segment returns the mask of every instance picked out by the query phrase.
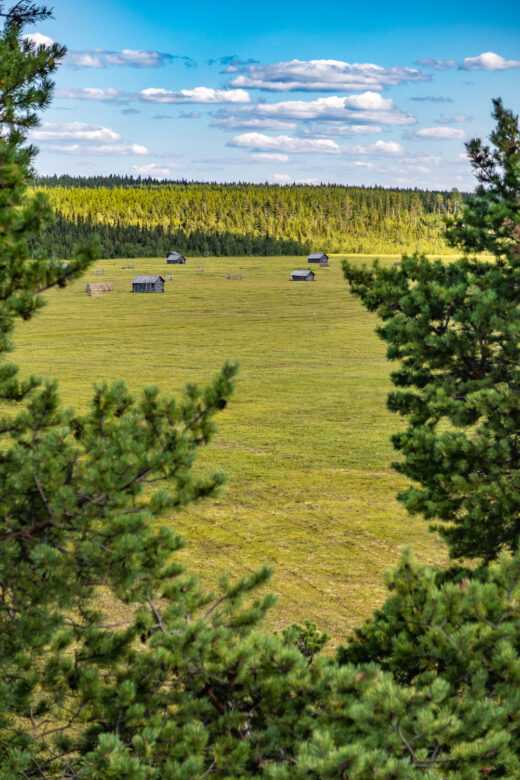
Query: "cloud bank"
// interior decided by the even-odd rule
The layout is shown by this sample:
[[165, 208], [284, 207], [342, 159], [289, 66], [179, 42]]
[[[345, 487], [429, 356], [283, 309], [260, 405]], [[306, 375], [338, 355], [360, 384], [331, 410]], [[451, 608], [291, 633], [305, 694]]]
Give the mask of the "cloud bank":
[[218, 114], [212, 126], [227, 128], [255, 127], [269, 129], [290, 129], [291, 125], [280, 126], [280, 123], [290, 123], [311, 121], [351, 123], [357, 127], [364, 124], [403, 125], [415, 123], [415, 117], [397, 107], [391, 98], [383, 98], [379, 93], [368, 91], [358, 95], [343, 97], [334, 96], [319, 98], [312, 101], [287, 101], [276, 103], [260, 103], [240, 108], [222, 109]]
[[115, 102], [126, 99], [127, 95], [125, 93], [113, 88], [99, 88], [88, 87], [84, 88], [62, 88], [56, 89], [55, 94], [57, 98], [67, 99], [90, 100], [111, 102]]
[[340, 148], [334, 141], [326, 139], [302, 139], [290, 137], [285, 135], [273, 137], [258, 133], [247, 133], [236, 136], [227, 143], [228, 146], [243, 148], [256, 152], [294, 153], [298, 154], [307, 153], [314, 153], [335, 154], [339, 152]]
[[415, 132], [416, 137], [443, 140], [458, 140], [466, 138], [466, 133], [461, 129], [440, 126], [438, 127], [421, 128]]
[[162, 67], [176, 60], [181, 60], [186, 67], [196, 67], [196, 62], [190, 58], [161, 52], [135, 49], [124, 49], [120, 51], [111, 51], [103, 49], [93, 49], [89, 50], [69, 51], [64, 62], [70, 66], [78, 68], [89, 68], [100, 69], [112, 66], [122, 66], [138, 68], [155, 68]]
[[137, 95], [137, 99], [144, 102], [164, 104], [173, 103], [196, 103], [207, 104], [230, 103], [249, 103], [251, 100], [249, 93], [242, 89], [216, 89], [201, 86], [191, 89], [184, 89], [177, 91], [172, 91], [161, 88], [148, 88], [140, 91]]
[[230, 80], [231, 87], [250, 88], [273, 91], [289, 91], [293, 90], [316, 91], [361, 91], [366, 89], [380, 91], [390, 86], [411, 81], [430, 81], [430, 75], [413, 68], [392, 67], [386, 68], [370, 63], [358, 64], [335, 60], [314, 60], [306, 61], [294, 59], [288, 62], [264, 65], [229, 66], [224, 72], [231, 73], [239, 70], [240, 74]]
[[62, 123], [43, 122], [39, 127], [31, 131], [31, 140], [45, 143], [47, 149], [73, 155], [146, 155], [151, 153], [145, 146], [138, 144], [128, 144], [120, 143], [122, 139], [120, 134], [112, 129], [101, 125], [92, 125], [80, 122]]

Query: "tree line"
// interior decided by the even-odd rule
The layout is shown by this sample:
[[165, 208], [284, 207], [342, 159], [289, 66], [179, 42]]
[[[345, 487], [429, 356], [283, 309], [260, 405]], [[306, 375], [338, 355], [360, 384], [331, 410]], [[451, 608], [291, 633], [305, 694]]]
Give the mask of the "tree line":
[[444, 220], [462, 209], [463, 197], [457, 190], [444, 192], [366, 187], [248, 184], [222, 184], [179, 181], [161, 182], [113, 176], [87, 178], [62, 176], [37, 179], [36, 191], [46, 192], [57, 220], [38, 236], [39, 246], [52, 256], [69, 258], [75, 245], [94, 233], [100, 237], [102, 257], [160, 256], [171, 249], [199, 255], [207, 254], [219, 256], [301, 254], [319, 250], [335, 253], [399, 253], [404, 251], [451, 252], [444, 238]]
[[29, 238], [29, 247], [33, 253], [43, 250], [47, 255], [59, 258], [69, 258], [73, 256], [77, 247], [95, 237], [98, 241], [100, 258], [112, 258], [161, 257], [174, 250], [186, 255], [203, 256], [264, 256], [301, 255], [309, 253], [311, 245], [288, 239], [277, 239], [269, 235], [235, 234], [223, 231], [198, 228], [188, 231], [180, 229], [168, 233], [160, 226], [147, 227], [136, 224], [130, 224], [94, 222], [90, 216], [77, 216], [67, 219], [59, 212], [55, 212], [53, 221], [35, 236]]

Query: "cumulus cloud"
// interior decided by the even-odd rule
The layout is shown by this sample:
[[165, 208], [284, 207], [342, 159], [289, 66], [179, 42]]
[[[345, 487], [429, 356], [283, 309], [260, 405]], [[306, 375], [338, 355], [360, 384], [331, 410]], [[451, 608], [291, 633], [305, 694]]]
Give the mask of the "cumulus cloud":
[[459, 67], [465, 70], [502, 70], [520, 67], [520, 60], [507, 60], [501, 56], [493, 52], [485, 52], [476, 57], [466, 57]]
[[289, 157], [287, 154], [275, 153], [256, 153], [251, 155], [251, 159], [256, 161], [270, 163], [277, 163], [284, 162], [284, 163], [289, 161]]
[[466, 136], [465, 132], [461, 129], [450, 127], [438, 126], [440, 127], [421, 128], [414, 133], [417, 137], [434, 139], [445, 140], [460, 140], [465, 138]]
[[427, 59], [422, 59], [417, 61], [416, 60], [416, 64], [421, 66], [430, 67], [437, 70], [444, 71], [452, 68], [458, 65], [454, 59], [447, 60]]
[[62, 123], [43, 122], [39, 127], [31, 131], [31, 138], [40, 141], [72, 140], [78, 141], [99, 142], [112, 142], [121, 140], [120, 134], [110, 128], [99, 125], [92, 125], [78, 122]]
[[303, 139], [290, 137], [285, 135], [273, 137], [258, 133], [253, 132], [236, 136], [228, 142], [228, 146], [243, 148], [258, 152], [303, 153], [314, 153], [335, 154], [339, 152], [340, 148], [334, 141], [326, 139]]
[[307, 91], [360, 91], [368, 89], [380, 91], [388, 87], [410, 81], [430, 81], [430, 75], [413, 68], [390, 67], [386, 68], [370, 63], [352, 63], [336, 60], [316, 60], [304, 61], [295, 59], [291, 61], [265, 65], [228, 66], [225, 73], [241, 72], [230, 81], [231, 86], [274, 91], [302, 90]]
[[34, 33], [30, 33], [23, 36], [22, 35], [23, 39], [28, 41], [32, 43], [36, 46], [41, 46], [50, 47], [54, 45], [54, 40], [48, 36], [37, 32]]
[[190, 58], [154, 51], [127, 49], [119, 51], [111, 51], [102, 49], [69, 51], [65, 59], [65, 64], [75, 67], [81, 67], [99, 69], [111, 66], [123, 66], [139, 68], [155, 68], [162, 67], [178, 59], [182, 60], [186, 67], [193, 67], [197, 64]]
[[362, 161], [355, 161], [347, 163], [343, 163], [343, 165], [354, 166], [370, 170], [375, 168], [376, 167], [374, 163], [370, 162]]
[[370, 145], [357, 145], [348, 150], [350, 152], [355, 154], [370, 155], [376, 154], [377, 155], [381, 154], [388, 155], [400, 155], [404, 153], [404, 149], [401, 144], [393, 141], [388, 142], [380, 140]]
[[133, 165], [132, 168], [136, 176], [137, 175], [159, 179], [164, 179], [171, 178], [175, 171], [182, 170], [187, 166], [181, 164], [165, 166], [154, 163], [151, 163], [146, 165]]
[[318, 184], [319, 179], [313, 178], [299, 178], [297, 179], [292, 176], [288, 174], [280, 173], [275, 173], [268, 177], [271, 182], [283, 185], [314, 185]]
[[120, 144], [104, 144], [96, 145], [80, 143], [72, 144], [50, 144], [47, 149], [71, 155], [138, 155], [146, 155], [150, 154], [149, 150], [144, 146], [137, 144], [124, 145]]
[[144, 102], [164, 104], [171, 103], [196, 103], [207, 104], [230, 103], [249, 103], [251, 99], [249, 93], [242, 89], [216, 89], [201, 86], [191, 89], [183, 89], [179, 91], [171, 91], [161, 88], [148, 88], [140, 91], [137, 96], [137, 99]]
[[356, 126], [367, 124], [403, 125], [415, 123], [415, 117], [397, 107], [391, 98], [384, 98], [377, 92], [367, 91], [361, 94], [345, 97], [331, 96], [309, 101], [297, 100], [274, 103], [260, 103], [238, 108], [221, 109], [217, 116], [215, 126], [232, 128], [245, 126], [245, 122], [256, 122], [246, 126], [276, 129], [290, 129], [271, 124], [278, 122], [306, 122], [311, 121], [351, 123]]
[[100, 88], [87, 87], [83, 88], [60, 88], [55, 91], [56, 98], [68, 99], [113, 102], [118, 102], [127, 98], [127, 94], [116, 89], [112, 88]]

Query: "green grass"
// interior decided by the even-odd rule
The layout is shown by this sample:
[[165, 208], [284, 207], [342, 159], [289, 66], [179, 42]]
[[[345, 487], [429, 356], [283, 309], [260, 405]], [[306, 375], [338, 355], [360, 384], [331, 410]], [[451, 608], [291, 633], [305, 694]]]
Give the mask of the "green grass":
[[[124, 378], [134, 392], [148, 383], [178, 394], [187, 381], [205, 382], [227, 358], [239, 360], [241, 369], [234, 398], [219, 419], [219, 433], [199, 459], [197, 469], [223, 469], [229, 481], [217, 500], [207, 501], [166, 519], [188, 539], [185, 561], [210, 588], [223, 569], [239, 576], [267, 562], [276, 566], [272, 589], [280, 595], [270, 619], [271, 627], [280, 628], [295, 620], [311, 619], [339, 641], [383, 600], [382, 571], [393, 566], [402, 546], [411, 544], [422, 562], [445, 562], [445, 549], [420, 519], [410, 519], [394, 498], [405, 482], [389, 467], [394, 455], [388, 438], [403, 422], [386, 410], [390, 365], [385, 359], [384, 346], [374, 333], [376, 321], [350, 294], [342, 276], [339, 258], [332, 258], [330, 270], [311, 266], [318, 276], [315, 283], [290, 282], [290, 270], [307, 267], [306, 258], [191, 258], [186, 266], [169, 266], [161, 259], [131, 260], [133, 268], [124, 268], [125, 260], [102, 260], [96, 266], [106, 270], [103, 277], [91, 273], [67, 289], [49, 292], [46, 311], [17, 329], [15, 357], [24, 372], [59, 378], [63, 400], [81, 410], [90, 400], [92, 381]], [[164, 294], [132, 295], [130, 280], [138, 273], [174, 274]], [[102, 280], [115, 283], [115, 291], [93, 299], [85, 294], [85, 282]], [[227, 274], [243, 274], [242, 280], [227, 280]]]

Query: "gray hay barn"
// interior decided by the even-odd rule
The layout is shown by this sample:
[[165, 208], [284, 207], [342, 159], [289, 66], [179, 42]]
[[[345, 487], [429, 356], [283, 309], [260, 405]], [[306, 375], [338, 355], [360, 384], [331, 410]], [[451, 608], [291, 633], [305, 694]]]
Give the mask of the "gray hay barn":
[[316, 253], [311, 253], [308, 257], [308, 263], [327, 263], [329, 258], [327, 254], [323, 252], [318, 252]]
[[164, 277], [157, 275], [137, 275], [132, 281], [132, 292], [145, 293], [151, 292], [164, 293]]
[[169, 252], [166, 259], [168, 264], [186, 264], [186, 258], [179, 253], [175, 251], [173, 252]]
[[315, 281], [315, 276], [314, 272], [308, 269], [303, 270], [295, 270], [291, 273], [291, 277], [293, 281]]

